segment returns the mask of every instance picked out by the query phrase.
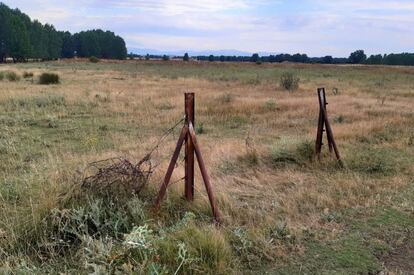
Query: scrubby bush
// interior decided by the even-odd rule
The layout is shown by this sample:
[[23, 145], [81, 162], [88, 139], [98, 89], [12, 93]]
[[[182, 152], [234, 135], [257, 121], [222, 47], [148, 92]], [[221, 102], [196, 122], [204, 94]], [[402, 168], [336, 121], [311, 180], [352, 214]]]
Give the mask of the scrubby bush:
[[12, 71], [9, 71], [5, 73], [5, 78], [6, 76], [7, 80], [12, 81], [10, 82], [20, 81], [20, 77], [17, 73]]
[[5, 74], [4, 72], [0, 72], [0, 81], [4, 80]]
[[23, 78], [31, 78], [35, 75], [31, 72], [28, 72], [26, 70], [23, 74]]
[[280, 79], [280, 87], [286, 90], [290, 91], [297, 90], [299, 87], [300, 78], [298, 77], [294, 74], [290, 72], [287, 72], [283, 73]]
[[100, 59], [94, 56], [91, 56], [89, 59], [90, 62], [92, 63], [96, 63], [100, 62]]
[[39, 78], [39, 84], [46, 85], [55, 84], [59, 84], [60, 82], [60, 78], [58, 74], [52, 73], [42, 73]]

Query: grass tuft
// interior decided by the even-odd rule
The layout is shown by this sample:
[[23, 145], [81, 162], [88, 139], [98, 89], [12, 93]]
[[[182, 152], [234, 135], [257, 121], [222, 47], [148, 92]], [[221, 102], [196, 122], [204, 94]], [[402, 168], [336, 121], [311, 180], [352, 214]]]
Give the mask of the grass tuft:
[[364, 149], [359, 149], [354, 152], [350, 158], [346, 161], [349, 165], [349, 168], [355, 171], [371, 175], [380, 175], [387, 176], [394, 175], [402, 166], [398, 161], [397, 152], [391, 149], [382, 148], [378, 148], [364, 147]]
[[314, 146], [312, 142], [308, 141], [284, 140], [280, 143], [273, 147], [270, 156], [269, 160], [272, 165], [277, 166], [284, 166], [289, 164], [304, 165], [309, 162], [313, 160], [315, 151], [314, 150]]
[[12, 82], [15, 82], [20, 81], [21, 78], [20, 77], [16, 72], [12, 71], [8, 71], [4, 72], [4, 79], [5, 77], [8, 81]]
[[59, 84], [60, 82], [60, 78], [58, 74], [52, 73], [42, 73], [39, 78], [39, 84], [44, 85]]
[[93, 63], [99, 63], [100, 61], [100, 59], [94, 56], [91, 56], [89, 59], [90, 62]]
[[23, 74], [23, 78], [31, 78], [35, 75], [31, 72], [28, 72], [26, 70]]
[[280, 78], [280, 87], [284, 89], [284, 90], [293, 91], [298, 89], [299, 87], [300, 78], [293, 73], [291, 72], [284, 72]]

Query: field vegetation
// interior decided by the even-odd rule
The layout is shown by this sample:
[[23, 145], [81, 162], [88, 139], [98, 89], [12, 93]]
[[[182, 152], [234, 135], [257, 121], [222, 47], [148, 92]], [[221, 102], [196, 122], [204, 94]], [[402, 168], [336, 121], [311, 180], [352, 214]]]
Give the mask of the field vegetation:
[[[0, 96], [0, 273], [23, 274], [65, 273], [70, 274], [253, 274], [376, 274], [382, 271], [392, 274], [406, 274], [414, 270], [414, 68], [406, 67], [275, 64], [157, 61], [105, 61], [74, 60], [0, 66], [1, 91]], [[196, 174], [196, 200], [191, 205], [182, 199], [184, 174], [181, 156], [165, 201], [158, 213], [153, 211], [153, 203], [178, 137], [179, 126], [161, 144], [150, 158], [156, 168], [142, 191], [135, 195], [130, 185], [116, 183], [108, 187], [82, 184], [84, 178], [95, 173], [89, 163], [120, 157], [136, 164], [150, 151], [164, 133], [183, 118], [184, 92], [196, 92], [196, 130], [223, 218], [221, 227], [213, 224], [206, 194], [198, 170]], [[326, 86], [329, 115], [335, 137], [346, 167], [340, 168], [325, 147], [321, 162], [313, 158], [318, 114], [318, 100], [315, 90]], [[32, 79], [45, 73], [59, 75], [58, 85], [41, 85]], [[284, 87], [285, 80], [294, 86]], [[12, 71], [18, 77], [8, 77]]]

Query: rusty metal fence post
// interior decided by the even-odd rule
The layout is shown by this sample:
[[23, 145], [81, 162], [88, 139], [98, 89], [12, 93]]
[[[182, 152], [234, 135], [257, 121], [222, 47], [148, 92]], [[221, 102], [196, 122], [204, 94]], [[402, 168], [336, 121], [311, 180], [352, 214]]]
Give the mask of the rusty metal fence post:
[[[186, 145], [185, 148], [185, 198], [189, 201], [193, 201], [194, 197], [194, 145], [192, 140], [188, 134], [185, 140]], [[189, 128], [190, 124], [194, 125], [195, 116], [194, 112], [195, 106], [195, 97], [194, 93], [185, 93], [185, 125]]]
[[330, 153], [335, 152], [335, 155], [340, 166], [342, 167], [344, 166], [338, 149], [336, 144], [331, 126], [328, 118], [327, 109], [328, 104], [326, 98], [325, 88], [319, 88], [317, 92], [318, 96], [319, 104], [319, 110], [320, 108], [319, 114], [317, 134], [315, 148], [315, 152], [319, 160], [320, 159], [322, 146], [323, 146], [323, 132], [326, 132], [328, 144], [329, 151]]
[[183, 144], [185, 143], [185, 198], [189, 201], [193, 201], [194, 197], [194, 157], [196, 155], [203, 181], [207, 191], [208, 197], [215, 221], [219, 223], [221, 222], [220, 212], [217, 207], [216, 202], [208, 174], [201, 152], [200, 147], [197, 141], [196, 134], [194, 128], [195, 114], [194, 110], [195, 104], [195, 97], [194, 93], [185, 93], [185, 123], [183, 127], [174, 152], [172, 157], [164, 179], [155, 202], [155, 208], [159, 209], [161, 203], [166, 193], [169, 184]]

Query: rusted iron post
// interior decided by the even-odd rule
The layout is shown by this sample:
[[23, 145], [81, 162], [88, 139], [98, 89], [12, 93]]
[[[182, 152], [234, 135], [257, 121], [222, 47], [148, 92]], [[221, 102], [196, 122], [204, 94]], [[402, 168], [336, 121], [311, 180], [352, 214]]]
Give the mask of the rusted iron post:
[[[321, 93], [323, 94], [319, 96], [323, 96], [323, 104], [325, 113], [326, 121], [328, 117], [327, 112], [327, 107], [328, 103], [326, 99], [326, 95], [325, 88], [321, 88]], [[327, 138], [328, 142], [329, 152], [332, 153], [333, 151], [333, 145], [332, 138], [331, 136], [327, 134]]]
[[205, 185], [209, 200], [212, 210], [214, 218], [215, 218], [216, 222], [220, 223], [220, 213], [216, 205], [216, 203], [210, 180], [201, 152], [200, 148], [197, 142], [196, 135], [192, 124], [190, 122], [189, 127], [189, 136], [190, 136], [194, 146], [197, 159], [202, 177]]
[[[323, 114], [321, 109], [319, 108], [320, 109], [319, 112], [318, 124], [317, 135], [316, 140], [315, 151], [317, 155], [318, 159], [320, 159], [320, 156], [323, 143], [322, 142], [323, 138], [324, 124], [324, 119]], [[323, 105], [322, 104], [320, 94], [321, 89], [322, 88], [318, 89], [318, 94], [319, 106]]]
[[324, 111], [322, 111], [325, 118], [325, 121], [327, 136], [330, 138], [332, 146], [339, 164], [343, 167], [343, 163], [338, 149], [335, 141], [334, 138], [332, 129], [328, 119], [327, 120], [327, 115], [324, 109], [324, 108], [321, 109]]
[[[185, 139], [185, 198], [189, 201], [193, 201], [194, 197], [194, 148], [193, 141], [188, 134]], [[188, 128], [190, 124], [194, 125], [195, 117], [194, 108], [195, 110], [195, 98], [194, 93], [185, 93], [185, 124]]]
[[323, 143], [322, 144], [324, 128], [326, 128], [326, 131], [329, 149], [330, 152], [335, 152], [335, 154], [339, 164], [343, 167], [344, 166], [338, 149], [334, 138], [332, 128], [329, 121], [327, 113], [327, 104], [325, 90], [324, 88], [319, 88], [318, 90], [319, 110], [320, 108], [318, 124], [318, 129], [316, 141], [316, 153], [319, 160], [320, 158], [321, 150]]
[[191, 202], [194, 198], [194, 156], [196, 156], [207, 193], [212, 210], [214, 218], [217, 223], [221, 222], [220, 212], [219, 212], [205, 164], [196, 138], [196, 134], [194, 128], [194, 108], [195, 98], [194, 93], [185, 93], [185, 114], [186, 114], [184, 126], [182, 130], [173, 155], [166, 173], [164, 180], [157, 197], [155, 204], [155, 208], [159, 210], [160, 204], [164, 197], [178, 158], [183, 144], [185, 143], [185, 198]]
[[176, 146], [176, 148], [173, 155], [168, 168], [162, 185], [157, 198], [156, 201], [155, 205], [156, 209], [158, 209], [160, 205], [160, 204], [164, 197], [169, 183], [176, 164], [178, 158], [183, 144], [185, 139], [188, 135], [188, 127], [185, 125], [182, 130]]

